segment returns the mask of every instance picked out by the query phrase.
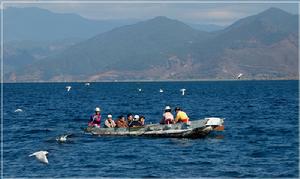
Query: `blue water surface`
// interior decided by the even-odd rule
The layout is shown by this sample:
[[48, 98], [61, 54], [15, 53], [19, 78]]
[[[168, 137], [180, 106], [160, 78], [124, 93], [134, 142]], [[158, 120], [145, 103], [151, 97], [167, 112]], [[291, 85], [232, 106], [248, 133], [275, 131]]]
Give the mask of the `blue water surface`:
[[[177, 177], [181, 178], [192, 177], [299, 177], [299, 151], [298, 126], [299, 102], [298, 81], [212, 81], [210, 82], [164, 82], [96, 83], [86, 86], [82, 83], [38, 83], [4, 84], [4, 106], [3, 111], [4, 133], [4, 146], [3, 150], [4, 158], [4, 177], [82, 177]], [[186, 111], [192, 120], [208, 117], [220, 117], [225, 118], [225, 131], [218, 133], [214, 133], [203, 139], [146, 138], [142, 137], [98, 137], [83, 133], [81, 127], [86, 126], [89, 118], [96, 106], [101, 106], [103, 117], [111, 112], [115, 118], [121, 114], [131, 113], [145, 115], [147, 123], [157, 123], [161, 118], [162, 112], [165, 105], [180, 106]], [[28, 155], [38, 150], [48, 150], [48, 165], [39, 162]], [[67, 133], [73, 134], [68, 142], [63, 144], [57, 143], [56, 137]], [[186, 89], [186, 93], [183, 97], [180, 91], [181, 87]], [[65, 87], [69, 85], [73, 87], [68, 93]], [[158, 93], [160, 88], [164, 89], [164, 93]], [[14, 112], [21, 108], [24, 112]], [[139, 93], [138, 88], [143, 89]]]

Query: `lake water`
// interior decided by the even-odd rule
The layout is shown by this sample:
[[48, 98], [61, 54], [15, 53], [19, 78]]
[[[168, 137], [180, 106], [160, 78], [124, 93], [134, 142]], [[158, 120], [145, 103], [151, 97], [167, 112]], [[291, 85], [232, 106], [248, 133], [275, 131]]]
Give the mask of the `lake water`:
[[[90, 87], [81, 83], [50, 83], [4, 84], [4, 107], [3, 111], [4, 131], [4, 146], [3, 150], [4, 158], [4, 177], [110, 177], [229, 177], [299, 177], [299, 132], [298, 128], [299, 102], [298, 81], [214, 81], [204, 82], [110, 83], [91, 83]], [[100, 137], [84, 134], [81, 128], [87, 124], [89, 117], [97, 106], [101, 106], [103, 119], [110, 112], [115, 117], [121, 114], [131, 113], [145, 115], [147, 123], [158, 123], [161, 117], [164, 105], [181, 106], [193, 120], [212, 116], [225, 118], [225, 131], [213, 134], [203, 139], [182, 139], [131, 137]], [[28, 155], [38, 150], [48, 150], [48, 165], [39, 162]], [[55, 141], [56, 137], [66, 133], [74, 134], [67, 143], [60, 144]], [[181, 87], [186, 89], [186, 95], [182, 96], [180, 91]], [[65, 87], [69, 85], [73, 87], [68, 93]], [[24, 112], [13, 112], [21, 108]], [[160, 88], [164, 90], [163, 94], [158, 92]], [[143, 89], [140, 93], [137, 88]]]

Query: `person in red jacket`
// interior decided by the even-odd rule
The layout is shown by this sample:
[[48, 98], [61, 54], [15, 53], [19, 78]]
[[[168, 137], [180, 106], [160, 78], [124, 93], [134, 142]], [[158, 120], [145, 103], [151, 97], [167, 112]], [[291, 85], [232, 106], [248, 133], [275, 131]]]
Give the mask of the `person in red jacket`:
[[96, 107], [95, 110], [95, 114], [91, 115], [90, 120], [88, 124], [89, 127], [99, 127], [100, 129], [101, 125], [101, 116], [100, 111], [101, 111], [99, 107]]

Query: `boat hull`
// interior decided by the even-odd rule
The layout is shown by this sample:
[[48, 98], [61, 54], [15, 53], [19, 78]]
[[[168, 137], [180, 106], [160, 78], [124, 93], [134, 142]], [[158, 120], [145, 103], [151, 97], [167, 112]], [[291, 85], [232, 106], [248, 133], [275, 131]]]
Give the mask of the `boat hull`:
[[100, 136], [142, 136], [149, 137], [172, 138], [202, 138], [208, 135], [212, 131], [216, 129], [220, 129], [220, 128], [224, 129], [223, 121], [217, 125], [207, 125], [210, 119], [206, 119], [191, 121], [189, 125], [185, 123], [164, 125], [158, 124], [154, 124], [146, 125], [142, 127], [122, 128], [106, 128], [88, 127], [84, 129], [85, 132]]

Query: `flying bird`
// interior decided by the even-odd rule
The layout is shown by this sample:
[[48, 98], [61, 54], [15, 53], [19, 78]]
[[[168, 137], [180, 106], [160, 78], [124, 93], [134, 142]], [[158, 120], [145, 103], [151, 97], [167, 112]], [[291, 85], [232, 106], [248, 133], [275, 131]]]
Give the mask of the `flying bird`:
[[182, 93], [182, 95], [186, 95], [185, 94], [186, 89], [180, 89], [180, 90]]
[[241, 72], [237, 77], [237, 79], [240, 79], [243, 75]]
[[159, 92], [162, 93], [164, 92], [163, 89], [160, 89]]
[[29, 155], [29, 157], [34, 156], [36, 157], [36, 159], [43, 163], [48, 164], [48, 160], [46, 155], [49, 153], [46, 151], [39, 151], [34, 153], [33, 153]]
[[70, 86], [66, 86], [67, 91], [70, 91], [72, 87]]
[[21, 109], [17, 109], [13, 112], [23, 112], [23, 110]]

